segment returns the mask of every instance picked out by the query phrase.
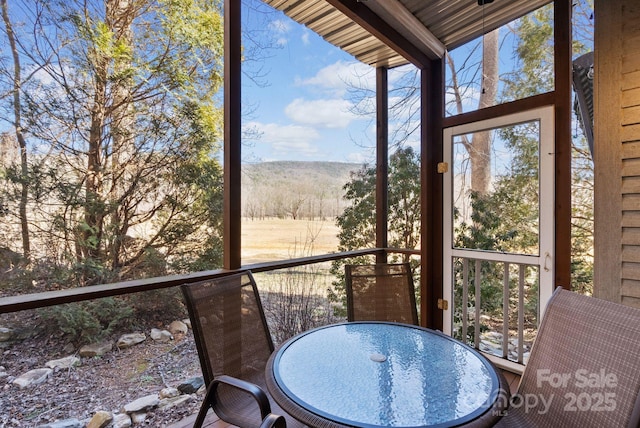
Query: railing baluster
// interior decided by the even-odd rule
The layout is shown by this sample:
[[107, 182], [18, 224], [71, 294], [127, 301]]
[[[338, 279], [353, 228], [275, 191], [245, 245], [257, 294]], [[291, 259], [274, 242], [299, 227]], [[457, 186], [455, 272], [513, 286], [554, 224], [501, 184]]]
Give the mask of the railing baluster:
[[526, 266], [521, 264], [519, 266], [519, 273], [518, 296], [518, 363], [523, 364], [523, 359], [524, 347], [523, 343], [524, 339], [524, 295], [525, 273]]
[[508, 359], [509, 331], [509, 266], [510, 266], [508, 262], [504, 263], [503, 288], [503, 323], [502, 356], [503, 358]]
[[468, 304], [469, 282], [469, 261], [466, 257], [462, 260], [463, 262], [463, 279], [462, 302], [462, 322], [463, 342], [468, 343], [467, 335], [468, 329]]
[[[476, 349], [480, 349], [481, 339], [482, 274], [482, 262], [503, 264], [503, 288], [502, 311], [503, 318], [502, 333], [502, 346], [495, 351], [495, 355], [507, 360], [516, 362], [524, 365], [524, 356], [525, 344], [524, 340], [525, 326], [525, 294], [527, 273], [529, 268], [533, 268], [535, 265], [513, 261], [508, 262], [488, 259], [477, 259], [461, 256], [456, 259], [462, 263], [462, 287], [461, 312], [462, 320], [461, 324], [463, 341]], [[470, 323], [470, 314], [469, 307], [471, 286], [475, 289], [474, 329], [473, 338], [469, 338], [467, 333]], [[514, 281], [517, 275], [517, 303], [511, 308], [511, 270], [514, 266]], [[517, 345], [514, 344], [514, 348], [510, 348], [511, 339], [517, 337]], [[514, 318], [514, 326], [511, 325], [511, 313], [517, 310], [517, 314], [513, 314]], [[518, 329], [511, 337], [511, 327]], [[515, 269], [516, 265], [519, 270], [516, 275]]]
[[475, 274], [474, 278], [475, 286], [475, 304], [474, 337], [474, 346], [476, 349], [480, 349], [480, 318], [481, 296], [481, 281], [482, 277], [481, 270], [481, 260], [477, 259], [475, 262]]

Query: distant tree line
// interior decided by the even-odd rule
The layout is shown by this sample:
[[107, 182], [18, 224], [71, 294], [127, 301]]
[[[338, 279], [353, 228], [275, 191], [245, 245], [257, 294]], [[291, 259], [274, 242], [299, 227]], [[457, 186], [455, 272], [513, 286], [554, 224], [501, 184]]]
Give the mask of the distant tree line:
[[350, 172], [359, 168], [358, 164], [330, 162], [304, 162], [286, 161], [284, 162], [269, 162], [245, 165], [243, 169], [242, 188], [243, 209], [242, 214], [246, 219], [255, 220], [270, 218], [301, 220], [332, 220], [342, 213], [349, 203], [343, 196], [344, 192], [343, 187], [348, 182]]

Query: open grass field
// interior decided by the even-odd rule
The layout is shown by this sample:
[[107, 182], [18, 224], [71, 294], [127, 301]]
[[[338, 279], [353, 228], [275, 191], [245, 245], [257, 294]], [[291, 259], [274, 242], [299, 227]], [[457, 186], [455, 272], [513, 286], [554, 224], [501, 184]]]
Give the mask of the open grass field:
[[242, 223], [242, 263], [247, 264], [324, 254], [337, 250], [339, 241], [337, 237], [339, 230], [334, 221], [280, 219], [274, 218], [273, 219], [255, 220], [244, 219]]

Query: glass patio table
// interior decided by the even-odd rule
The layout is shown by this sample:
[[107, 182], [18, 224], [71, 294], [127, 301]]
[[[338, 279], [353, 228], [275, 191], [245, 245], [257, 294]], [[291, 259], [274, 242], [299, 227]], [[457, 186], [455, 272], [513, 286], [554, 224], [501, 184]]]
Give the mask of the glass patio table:
[[326, 326], [305, 332], [290, 339], [272, 354], [266, 368], [267, 387], [275, 400], [286, 412], [306, 425], [314, 427], [416, 427], [491, 426], [496, 423], [509, 403], [508, 386], [492, 364], [472, 348], [439, 332], [411, 325], [385, 322], [352, 322]]

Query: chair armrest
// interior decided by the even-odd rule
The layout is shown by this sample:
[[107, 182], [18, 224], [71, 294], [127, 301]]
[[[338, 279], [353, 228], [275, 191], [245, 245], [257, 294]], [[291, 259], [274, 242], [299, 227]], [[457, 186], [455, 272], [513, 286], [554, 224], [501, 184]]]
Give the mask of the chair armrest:
[[280, 415], [276, 415], [269, 413], [264, 419], [259, 428], [286, 428], [286, 421], [284, 417]]
[[[225, 384], [247, 392], [254, 397], [260, 409], [261, 417], [264, 420], [271, 412], [269, 400], [265, 392], [258, 386], [252, 383], [233, 377], [226, 375], [221, 375], [213, 379], [209, 387], [209, 391], [207, 391], [207, 395], [211, 397], [215, 397], [215, 392], [220, 384]], [[215, 401], [212, 407], [216, 408]]]

